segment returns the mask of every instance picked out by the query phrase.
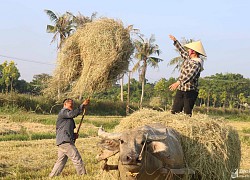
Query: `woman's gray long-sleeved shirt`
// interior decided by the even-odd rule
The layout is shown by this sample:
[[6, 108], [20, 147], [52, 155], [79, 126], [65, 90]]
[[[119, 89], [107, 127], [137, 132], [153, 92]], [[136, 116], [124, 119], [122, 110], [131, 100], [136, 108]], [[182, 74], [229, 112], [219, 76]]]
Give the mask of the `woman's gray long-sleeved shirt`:
[[66, 142], [73, 143], [74, 141], [74, 135], [75, 123], [73, 118], [77, 117], [79, 115], [83, 112], [83, 105], [79, 105], [81, 106], [74, 110], [70, 110], [66, 108], [61, 109], [61, 111], [59, 112], [56, 124], [56, 144], [57, 146], [61, 144]]

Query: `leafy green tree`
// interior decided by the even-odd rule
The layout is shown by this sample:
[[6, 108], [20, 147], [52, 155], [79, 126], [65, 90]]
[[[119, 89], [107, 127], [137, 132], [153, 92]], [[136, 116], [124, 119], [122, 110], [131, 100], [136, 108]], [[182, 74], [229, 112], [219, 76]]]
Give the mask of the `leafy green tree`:
[[7, 92], [9, 91], [10, 81], [8, 75], [8, 62], [6, 61], [5, 60], [3, 64], [1, 64], [2, 70], [2, 75], [1, 82], [3, 87], [5, 87], [5, 90], [3, 91]]
[[118, 84], [113, 84], [112, 87], [111, 87], [105, 91], [96, 93], [93, 96], [93, 98], [101, 100], [105, 100], [118, 101], [118, 97], [120, 92], [120, 85]]
[[[141, 87], [141, 83], [135, 79], [133, 77], [130, 81], [130, 102], [134, 104], [136, 103], [136, 104], [140, 102]], [[128, 84], [125, 84], [124, 87], [124, 89], [128, 89]]]
[[239, 100], [241, 104], [245, 103], [247, 100], [247, 99], [244, 94], [245, 93], [240, 93], [239, 96]]
[[173, 98], [175, 94], [175, 92], [174, 91], [170, 91], [169, 88], [169, 87], [172, 83], [176, 82], [176, 80], [175, 78], [171, 78], [167, 80], [168, 79], [162, 78], [160, 80], [155, 83], [154, 90], [155, 93], [153, 94], [157, 97], [160, 97], [163, 107], [164, 105], [166, 110], [168, 104], [170, 107], [173, 103]]
[[31, 80], [30, 84], [32, 88], [32, 93], [36, 95], [40, 95], [45, 88], [47, 88], [48, 82], [52, 77], [51, 75], [44, 73], [40, 74], [34, 75], [32, 81]]
[[52, 39], [51, 43], [55, 41], [59, 38], [58, 48], [62, 48], [61, 47], [67, 37], [74, 33], [76, 29], [81, 27], [85, 25], [87, 23], [92, 22], [95, 18], [96, 20], [97, 12], [92, 13], [92, 14], [90, 17], [82, 15], [79, 11], [78, 15], [74, 15], [70, 12], [67, 12], [62, 15], [59, 15], [50, 10], [45, 10], [45, 12], [53, 23], [53, 25], [47, 25], [47, 32], [49, 33], [53, 33], [54, 35]]
[[60, 49], [63, 43], [68, 36], [70, 36], [75, 29], [74, 21], [72, 16], [70, 13], [66, 12], [65, 14], [61, 15], [59, 15], [50, 10], [44, 10], [47, 15], [48, 15], [50, 19], [53, 23], [53, 25], [47, 25], [47, 32], [49, 33], [53, 33], [54, 35], [52, 39], [51, 43], [56, 41], [58, 38], [59, 36], [59, 42], [57, 46], [59, 50]]
[[13, 88], [14, 85], [17, 81], [20, 76], [19, 70], [17, 68], [14, 62], [15, 61], [10, 61], [9, 65], [7, 61], [5, 61], [2, 65], [2, 80], [1, 82], [5, 84], [6, 90], [5, 92], [9, 92], [9, 88], [10, 86], [10, 90], [12, 93], [14, 89]]
[[226, 91], [223, 91], [220, 96], [220, 100], [224, 108], [226, 107], [227, 93]]
[[151, 35], [150, 39], [145, 39], [142, 37], [144, 36], [139, 34], [138, 37], [140, 39], [136, 39], [134, 40], [135, 52], [135, 56], [134, 56], [137, 60], [137, 61], [132, 70], [133, 72], [137, 70], [139, 71], [140, 77], [140, 81], [142, 84], [142, 88], [140, 102], [140, 108], [142, 108], [142, 103], [144, 95], [146, 77], [146, 73], [148, 65], [154, 67], [154, 68], [158, 67], [158, 63], [162, 61], [162, 59], [155, 57], [151, 56], [155, 54], [159, 56], [160, 52], [160, 50], [157, 44], [155, 44], [155, 39], [154, 35]]
[[[241, 74], [237, 74], [229, 73], [226, 74], [218, 73], [216, 74], [208, 77], [202, 78], [200, 78], [200, 88], [205, 89], [210, 95], [210, 99], [208, 96], [208, 99], [214, 100], [213, 96], [216, 97], [217, 104], [223, 104], [223, 108], [229, 105], [231, 107], [236, 107], [236, 105], [240, 102], [239, 95], [240, 93], [244, 93], [246, 97], [250, 95], [249, 87], [250, 83], [249, 79], [244, 78]], [[223, 92], [226, 92], [226, 97], [221, 98]]]
[[246, 99], [246, 103], [250, 106], [250, 97], [249, 95]]
[[5, 89], [5, 84], [3, 76], [3, 64], [0, 64], [0, 88], [1, 92], [4, 92], [6, 88]]
[[[207, 97], [207, 93], [206, 90], [202, 89], [199, 90], [198, 98], [200, 98], [202, 100], [200, 101], [200, 106], [202, 106], [203, 103], [205, 104], [205, 101]], [[202, 103], [202, 102], [204, 102]], [[203, 100], [203, 101], [202, 101]]]
[[154, 93], [154, 83], [147, 82], [149, 81], [146, 79], [146, 82], [144, 90], [145, 90], [144, 97], [144, 101], [147, 102], [153, 97]]
[[30, 83], [29, 83], [22, 79], [23, 80], [19, 80], [16, 82], [15, 89], [18, 93], [22, 93], [27, 94], [32, 93], [32, 89]]
[[216, 104], [218, 97], [216, 93], [212, 94], [213, 103], [213, 107], [216, 107]]
[[[127, 91], [123, 91], [123, 101], [121, 102], [126, 102], [127, 101], [127, 97], [128, 95]], [[121, 97], [121, 92], [117, 97], [117, 99], [120, 99]]]
[[165, 78], [161, 78], [158, 82], [157, 81], [154, 87], [155, 93], [156, 96], [160, 97], [162, 102], [164, 102], [165, 105], [166, 101], [166, 96], [168, 88], [167, 80]]

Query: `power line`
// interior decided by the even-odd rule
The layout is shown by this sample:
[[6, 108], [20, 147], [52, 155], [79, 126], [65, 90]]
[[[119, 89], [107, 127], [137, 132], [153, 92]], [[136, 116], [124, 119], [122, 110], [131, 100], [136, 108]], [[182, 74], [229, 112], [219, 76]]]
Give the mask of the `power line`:
[[20, 58], [11, 56], [1, 55], [0, 56], [1, 57], [2, 57], [10, 59], [15, 59], [16, 60], [28, 62], [42, 64], [50, 65], [54, 65], [56, 64], [42, 62], [38, 61], [31, 60], [25, 59]]

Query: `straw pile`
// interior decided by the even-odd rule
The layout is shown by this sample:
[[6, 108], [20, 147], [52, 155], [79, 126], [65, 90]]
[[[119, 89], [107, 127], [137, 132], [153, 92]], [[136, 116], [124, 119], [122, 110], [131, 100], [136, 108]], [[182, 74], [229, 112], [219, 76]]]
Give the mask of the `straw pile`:
[[88, 23], [82, 28], [78, 29], [75, 33], [66, 40], [62, 48], [58, 54], [57, 65], [53, 78], [50, 84], [49, 89], [55, 92], [59, 89], [63, 92], [69, 93], [73, 96], [80, 96], [84, 93], [92, 94], [92, 93], [104, 90], [112, 85], [128, 68], [130, 57], [133, 52], [133, 46], [130, 37], [130, 32], [128, 28], [124, 28], [122, 22], [107, 18], [103, 18], [98, 20]]
[[159, 122], [167, 126], [175, 129], [181, 134], [181, 141], [185, 158], [186, 166], [196, 171], [195, 179], [209, 179], [226, 180], [230, 179], [232, 170], [239, 168], [241, 155], [240, 148], [240, 141], [237, 132], [227, 125], [223, 119], [212, 119], [206, 115], [197, 114], [192, 117], [191, 118], [183, 114], [175, 115], [170, 114], [170, 112], [159, 112], [152, 110], [143, 110], [133, 113], [132, 115], [121, 120], [120, 124], [115, 129], [116, 132], [124, 131], [124, 129], [131, 129], [148, 124]]

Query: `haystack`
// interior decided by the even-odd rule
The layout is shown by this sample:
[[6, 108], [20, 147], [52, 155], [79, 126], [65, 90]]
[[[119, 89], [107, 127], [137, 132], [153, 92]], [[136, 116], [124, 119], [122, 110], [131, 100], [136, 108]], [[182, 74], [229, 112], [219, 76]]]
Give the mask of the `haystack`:
[[190, 117], [183, 114], [174, 115], [169, 112], [160, 112], [152, 110], [142, 110], [136, 112], [129, 116], [121, 120], [120, 124], [115, 128], [115, 132], [120, 132], [125, 130], [123, 129], [131, 129], [148, 124], [159, 122], [167, 126], [176, 129], [180, 133], [182, 146], [183, 148], [185, 158], [186, 166], [194, 170], [196, 174], [196, 179], [207, 179], [226, 180], [230, 179], [232, 171], [239, 167], [241, 155], [240, 148], [240, 141], [237, 132], [227, 125], [223, 119], [213, 119], [206, 115], [197, 114], [190, 118]]
[[130, 57], [133, 52], [133, 46], [130, 37], [129, 29], [124, 27], [121, 21], [117, 21], [113, 19], [103, 18], [86, 24], [83, 28], [77, 29], [77, 31], [65, 41], [62, 48], [58, 54], [57, 65], [49, 88], [54, 90], [56, 93], [58, 88], [63, 92], [69, 93], [73, 96], [78, 96], [84, 93], [89, 95], [96, 92], [104, 90], [112, 85], [128, 68]]

